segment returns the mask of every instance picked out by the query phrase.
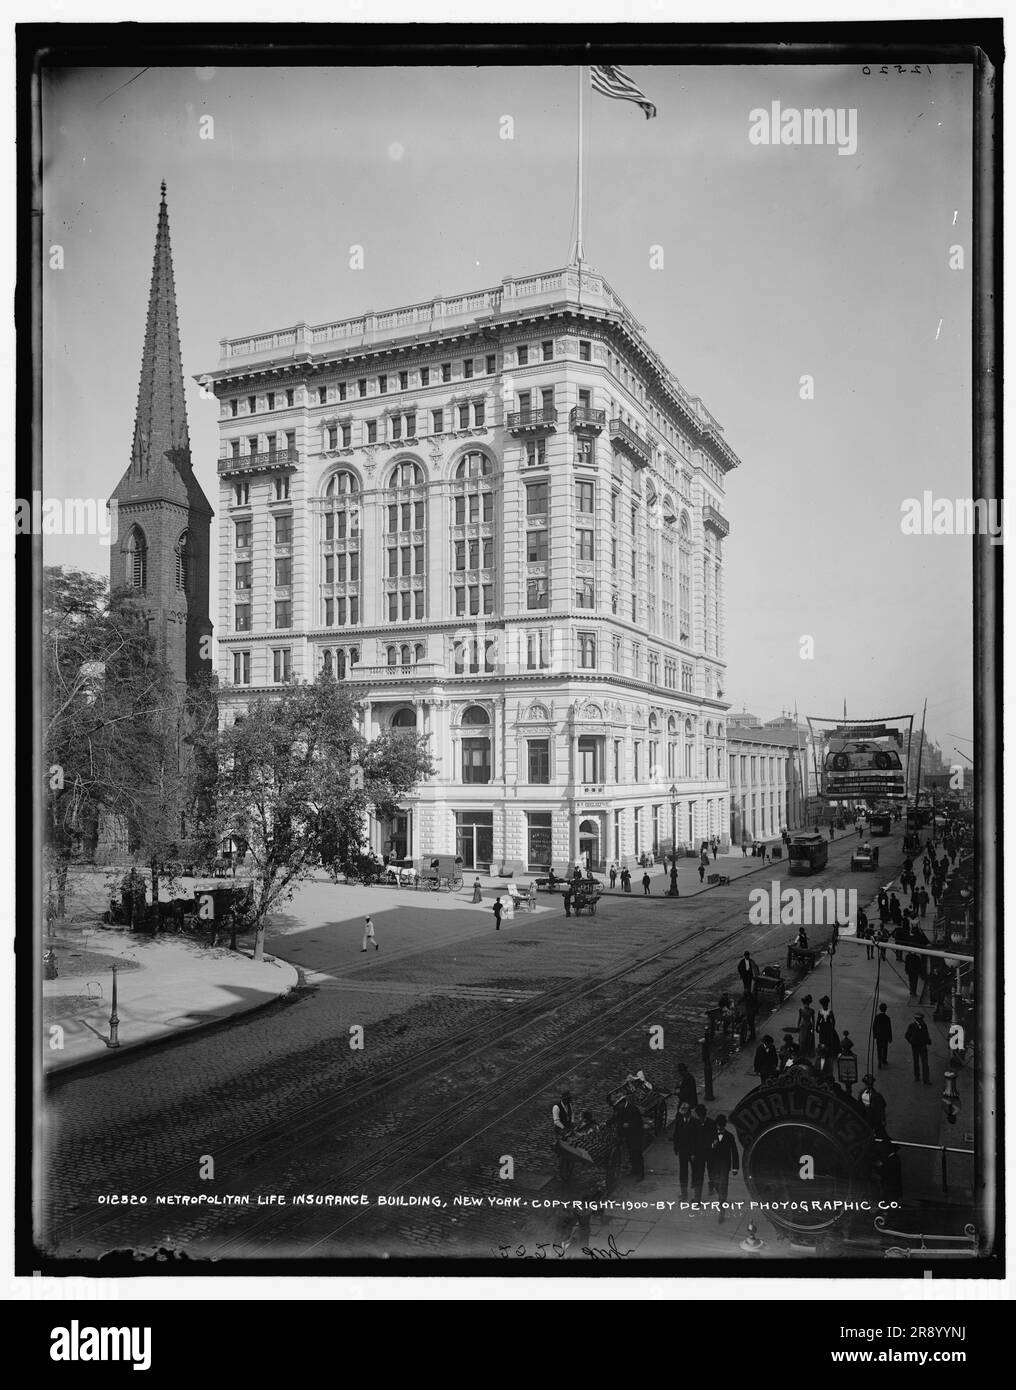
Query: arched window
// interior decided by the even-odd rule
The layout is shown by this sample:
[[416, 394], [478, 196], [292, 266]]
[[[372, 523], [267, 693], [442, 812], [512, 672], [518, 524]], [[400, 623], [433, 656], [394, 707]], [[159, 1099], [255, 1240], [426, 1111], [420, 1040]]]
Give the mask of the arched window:
[[677, 720], [672, 714], [668, 719], [668, 733], [672, 735], [676, 735], [678, 731]]
[[478, 706], [471, 706], [464, 711], [462, 718], [463, 729], [471, 731], [462, 737], [462, 783], [487, 784], [491, 779], [491, 740], [489, 731], [490, 719], [486, 711]]
[[344, 679], [346, 672], [346, 654], [344, 649], [340, 648], [335, 652], [336, 660], [336, 675], [338, 679]]
[[320, 529], [320, 561], [322, 620], [325, 627], [359, 624], [360, 572], [360, 516], [359, 483], [355, 475], [345, 469], [331, 475], [325, 487]]
[[648, 725], [650, 732], [656, 732], [658, 729], [658, 719], [656, 713], [650, 713], [649, 718]]
[[189, 532], [185, 530], [180, 537], [175, 549], [176, 589], [185, 593], [190, 591], [190, 547]]
[[417, 726], [417, 720], [416, 711], [411, 708], [405, 708], [398, 711], [392, 718], [391, 725], [392, 729], [415, 729]]
[[400, 649], [400, 656], [401, 664], [407, 666], [411, 664], [410, 647], [408, 644], [403, 644]]
[[423, 473], [418, 464], [410, 460], [404, 460], [395, 465], [390, 477], [388, 485], [390, 489], [399, 489], [423, 485], [424, 480]]
[[417, 643], [414, 650], [415, 662], [418, 663], [425, 659], [425, 645], [421, 643]]
[[472, 452], [465, 455], [456, 468], [455, 479], [475, 478], [486, 476], [492, 471], [490, 461], [485, 455], [479, 452]]
[[333, 654], [331, 649], [324, 649], [322, 656], [322, 673], [327, 676], [332, 676], [333, 672]]
[[132, 529], [126, 548], [126, 581], [129, 587], [140, 590], [147, 588], [147, 544], [143, 531], [136, 526]]
[[712, 721], [707, 721], [705, 728], [705, 736], [710, 739], [713, 735], [713, 730]]
[[391, 645], [386, 648], [387, 662], [388, 666], [393, 667], [398, 664], [397, 655], [397, 649], [395, 645]]

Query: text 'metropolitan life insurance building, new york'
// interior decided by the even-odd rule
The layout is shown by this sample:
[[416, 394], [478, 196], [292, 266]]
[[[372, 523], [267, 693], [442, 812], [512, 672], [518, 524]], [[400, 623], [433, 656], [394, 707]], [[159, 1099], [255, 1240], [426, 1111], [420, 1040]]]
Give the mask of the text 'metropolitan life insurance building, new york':
[[218, 368], [202, 376], [220, 405], [219, 677], [222, 718], [231, 720], [248, 699], [327, 672], [355, 686], [367, 738], [390, 726], [427, 732], [438, 769], [393, 821], [370, 826], [373, 848], [400, 858], [458, 852], [466, 869], [560, 870], [578, 861], [593, 867], [669, 847], [673, 833], [684, 846], [729, 833], [723, 608], [724, 478], [739, 463], [711, 413], [667, 369], [627, 307], [598, 273], [574, 264], [477, 291], [316, 326], [300, 323], [223, 341]]

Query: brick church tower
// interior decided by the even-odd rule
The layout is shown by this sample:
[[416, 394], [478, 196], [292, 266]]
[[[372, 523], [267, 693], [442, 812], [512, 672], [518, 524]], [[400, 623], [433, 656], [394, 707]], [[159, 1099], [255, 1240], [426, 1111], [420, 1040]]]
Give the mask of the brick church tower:
[[110, 586], [134, 589], [146, 610], [165, 659], [181, 684], [211, 672], [210, 647], [209, 588], [210, 527], [213, 512], [192, 470], [186, 412], [165, 185], [162, 183], [131, 463], [112, 495], [118, 505], [118, 542], [111, 550]]

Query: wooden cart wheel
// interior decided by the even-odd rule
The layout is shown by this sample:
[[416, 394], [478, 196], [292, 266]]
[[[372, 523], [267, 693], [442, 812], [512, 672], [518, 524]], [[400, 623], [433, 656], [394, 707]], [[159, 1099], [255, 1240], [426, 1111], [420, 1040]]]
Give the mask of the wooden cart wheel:
[[463, 879], [461, 875], [458, 875], [450, 881], [450, 887], [453, 889], [461, 889], [463, 883]]
[[665, 1100], [660, 1100], [653, 1113], [653, 1121], [655, 1134], [658, 1136], [664, 1133], [667, 1123], [667, 1105]]
[[616, 1184], [621, 1173], [623, 1145], [619, 1139], [608, 1152], [605, 1165], [605, 1190], [608, 1194]]

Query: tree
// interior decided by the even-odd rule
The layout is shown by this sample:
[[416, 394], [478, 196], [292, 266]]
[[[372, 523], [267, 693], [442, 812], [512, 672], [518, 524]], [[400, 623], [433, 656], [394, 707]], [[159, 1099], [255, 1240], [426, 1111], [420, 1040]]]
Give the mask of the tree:
[[192, 809], [194, 823], [207, 816], [215, 765], [214, 729], [216, 723], [214, 691], [208, 683], [188, 691], [181, 688], [159, 651], [142, 607], [129, 589], [109, 593], [105, 579], [78, 571], [46, 567], [43, 594], [43, 711], [47, 782], [47, 843], [62, 882], [71, 859], [89, 856], [103, 826], [121, 829], [129, 851], [153, 866], [153, 903], [158, 896], [158, 862], [170, 845], [181, 840], [181, 810]]
[[434, 770], [424, 738], [412, 731], [387, 731], [368, 743], [357, 729], [356, 706], [347, 688], [326, 675], [312, 685], [297, 685], [280, 697], [255, 699], [231, 727], [220, 731], [216, 812], [219, 839], [231, 838], [245, 847], [253, 870], [253, 899], [246, 925], [255, 931], [254, 958], [261, 959], [267, 916], [291, 896], [297, 884], [321, 862], [333, 870], [364, 846], [366, 816], [369, 808], [382, 817], [395, 815], [400, 801]]

